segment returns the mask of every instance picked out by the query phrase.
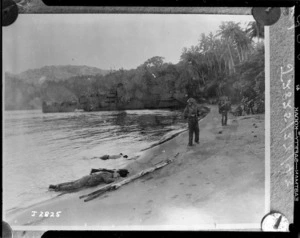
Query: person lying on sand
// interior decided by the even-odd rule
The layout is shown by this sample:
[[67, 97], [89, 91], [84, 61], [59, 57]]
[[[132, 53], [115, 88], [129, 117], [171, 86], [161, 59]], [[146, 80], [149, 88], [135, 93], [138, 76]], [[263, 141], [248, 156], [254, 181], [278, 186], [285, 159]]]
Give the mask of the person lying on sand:
[[128, 158], [128, 156], [127, 155], [123, 155], [121, 152], [119, 155], [105, 155], [100, 157], [100, 159], [104, 160], [113, 159], [118, 159], [123, 157], [124, 158]]
[[[95, 168], [91, 169], [90, 175], [94, 173], [101, 172], [107, 172], [114, 173], [115, 170], [113, 169], [106, 169], [104, 168], [94, 169]], [[123, 174], [127, 173], [128, 175], [129, 171], [126, 169], [121, 169]]]
[[50, 185], [49, 188], [50, 190], [59, 191], [70, 191], [80, 189], [86, 187], [90, 187], [98, 185], [102, 183], [107, 183], [105, 184], [111, 183], [115, 181], [120, 177], [126, 177], [129, 172], [127, 172], [129, 171], [124, 169], [120, 169], [118, 170], [109, 170], [91, 173], [92, 174], [83, 177], [77, 180], [70, 182], [63, 183], [55, 185]]
[[119, 155], [104, 155], [100, 157], [94, 157], [90, 159], [100, 159], [105, 160], [112, 159], [127, 158], [129, 157], [127, 155], [123, 155], [121, 152]]

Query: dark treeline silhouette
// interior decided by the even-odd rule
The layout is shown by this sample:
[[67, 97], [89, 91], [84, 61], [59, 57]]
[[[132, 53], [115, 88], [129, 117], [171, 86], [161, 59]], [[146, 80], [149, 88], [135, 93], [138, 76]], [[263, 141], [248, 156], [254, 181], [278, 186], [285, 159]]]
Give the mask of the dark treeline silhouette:
[[123, 69], [113, 70], [105, 75], [85, 75], [75, 76], [62, 80], [45, 80], [38, 84], [29, 83], [25, 80], [6, 74], [5, 81], [5, 110], [33, 109], [41, 108], [42, 102], [78, 102], [78, 108], [88, 110], [96, 110], [109, 107], [112, 103], [116, 103], [125, 109], [166, 107], [175, 101], [180, 105], [184, 105], [188, 96], [201, 101], [205, 100], [214, 104], [220, 96], [228, 96], [233, 103], [240, 103], [244, 96], [257, 102], [264, 99], [264, 56], [263, 29], [254, 22], [248, 24], [247, 28], [243, 29], [239, 23], [229, 22], [223, 22], [216, 34], [201, 34], [198, 44], [182, 50], [180, 61], [176, 64], [164, 62], [164, 57], [156, 56], [149, 59], [135, 69], [127, 70]]

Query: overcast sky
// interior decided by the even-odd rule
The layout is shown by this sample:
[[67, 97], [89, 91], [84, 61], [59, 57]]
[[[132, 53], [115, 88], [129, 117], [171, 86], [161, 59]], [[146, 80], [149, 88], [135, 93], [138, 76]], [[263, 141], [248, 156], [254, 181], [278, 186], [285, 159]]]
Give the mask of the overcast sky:
[[5, 70], [14, 73], [19, 73], [28, 69], [40, 68], [46, 65], [84, 65], [97, 67], [103, 69], [117, 69], [121, 68], [128, 69], [135, 68], [153, 56], [161, 56], [165, 58], [165, 62], [178, 63], [183, 47], [189, 47], [197, 44], [201, 33], [209, 34], [209, 32], [215, 33], [222, 21], [235, 21], [244, 24], [255, 19], [251, 16], [222, 15], [156, 14], [20, 14], [16, 22], [8, 27], [3, 27], [3, 64]]

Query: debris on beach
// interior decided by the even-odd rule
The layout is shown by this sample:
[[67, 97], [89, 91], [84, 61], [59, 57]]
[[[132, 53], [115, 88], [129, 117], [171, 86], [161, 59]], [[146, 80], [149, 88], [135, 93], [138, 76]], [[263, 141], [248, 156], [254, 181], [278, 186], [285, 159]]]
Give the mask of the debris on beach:
[[167, 134], [158, 142], [151, 145], [151, 146], [141, 150], [142, 151], [144, 151], [159, 145], [164, 143], [172, 139], [182, 133], [188, 130], [186, 129], [179, 129], [181, 130], [173, 131], [172, 132]]

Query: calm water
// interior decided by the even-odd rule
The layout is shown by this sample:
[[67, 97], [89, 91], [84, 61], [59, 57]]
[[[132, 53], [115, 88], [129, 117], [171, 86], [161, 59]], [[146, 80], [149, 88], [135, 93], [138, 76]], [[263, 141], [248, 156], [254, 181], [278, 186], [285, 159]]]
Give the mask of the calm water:
[[161, 139], [162, 136], [171, 131], [186, 127], [180, 111], [154, 110], [140, 110], [136, 111], [110, 112], [88, 112], [54, 113], [44, 114], [40, 111], [4, 111], [3, 154], [3, 200], [5, 210], [24, 207], [58, 195], [47, 190], [49, 185], [77, 179], [88, 174], [92, 168], [120, 168], [132, 161], [123, 158], [116, 160], [108, 160], [90, 159], [93, 157], [108, 154], [113, 155], [121, 153], [127, 154], [129, 158], [139, 154], [142, 149]]

